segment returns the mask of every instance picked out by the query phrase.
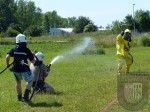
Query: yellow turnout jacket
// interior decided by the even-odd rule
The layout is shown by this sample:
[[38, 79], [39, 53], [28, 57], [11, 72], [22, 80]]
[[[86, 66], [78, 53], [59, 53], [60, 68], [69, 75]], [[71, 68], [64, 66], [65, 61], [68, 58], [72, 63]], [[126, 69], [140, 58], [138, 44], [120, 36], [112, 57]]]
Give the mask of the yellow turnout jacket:
[[120, 33], [117, 37], [116, 41], [117, 55], [119, 55], [124, 56], [124, 57], [128, 55], [131, 45], [132, 47], [133, 45], [132, 41], [130, 42], [124, 39], [123, 36], [122, 37]]

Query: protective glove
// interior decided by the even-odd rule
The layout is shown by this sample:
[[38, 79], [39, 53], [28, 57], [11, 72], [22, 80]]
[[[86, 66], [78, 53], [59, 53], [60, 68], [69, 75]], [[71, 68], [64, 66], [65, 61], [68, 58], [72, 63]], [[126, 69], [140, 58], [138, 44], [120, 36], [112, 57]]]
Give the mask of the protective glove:
[[46, 64], [47, 70], [49, 73], [50, 69], [51, 64], [47, 65]]

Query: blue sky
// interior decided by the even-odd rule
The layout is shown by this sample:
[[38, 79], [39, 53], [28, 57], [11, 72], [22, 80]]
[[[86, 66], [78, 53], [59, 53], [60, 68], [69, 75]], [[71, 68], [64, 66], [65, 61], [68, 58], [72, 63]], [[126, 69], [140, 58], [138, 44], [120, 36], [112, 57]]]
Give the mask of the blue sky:
[[57, 14], [65, 18], [74, 16], [78, 18], [79, 16], [83, 16], [88, 17], [93, 21], [95, 25], [104, 27], [116, 20], [122, 21], [125, 17], [125, 16], [129, 14], [133, 14], [133, 4], [135, 4], [134, 7], [134, 11], [141, 9], [146, 10], [144, 11], [149, 10], [150, 12], [150, 1], [148, 0], [109, 0], [30, 0], [35, 2], [36, 7], [40, 7], [41, 8], [43, 13], [47, 12], [48, 11], [53, 11], [53, 10], [57, 11]]

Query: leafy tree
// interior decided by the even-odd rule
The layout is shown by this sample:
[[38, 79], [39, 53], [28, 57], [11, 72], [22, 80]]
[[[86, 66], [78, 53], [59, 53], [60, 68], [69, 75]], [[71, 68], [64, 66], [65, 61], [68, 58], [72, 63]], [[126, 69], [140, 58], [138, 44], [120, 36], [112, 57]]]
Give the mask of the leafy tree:
[[97, 31], [97, 26], [94, 25], [90, 23], [91, 24], [86, 25], [84, 28], [84, 32], [93, 32]]
[[20, 33], [16, 30], [10, 27], [9, 26], [5, 34], [5, 35], [9, 37], [14, 37]]
[[20, 27], [17, 23], [15, 24], [16, 23], [12, 23], [8, 26], [15, 30], [21, 33], [22, 31]]
[[35, 12], [36, 8], [34, 2], [30, 1], [27, 3], [26, 4], [26, 16], [27, 18], [28, 16], [27, 21], [29, 25], [32, 24], [33, 20], [34, 21]]
[[127, 15], [124, 20], [125, 25], [126, 23], [126, 28], [133, 29], [134, 27], [133, 26], [135, 21], [133, 20], [132, 15]]
[[146, 11], [139, 9], [141, 10], [137, 10], [135, 13], [135, 19], [139, 25], [139, 29], [142, 30], [150, 30], [150, 12], [148, 10]]
[[43, 29], [44, 33], [49, 33], [50, 26], [49, 22], [48, 15], [45, 14], [44, 16], [43, 25]]
[[111, 24], [107, 24], [106, 29], [107, 29], [111, 30], [112, 28]]
[[76, 17], [68, 17], [68, 26], [71, 28], [75, 27], [75, 26], [77, 19]]
[[61, 21], [61, 27], [65, 28], [69, 26], [68, 21], [68, 19], [66, 18], [62, 18]]
[[28, 3], [23, 0], [19, 0], [17, 3], [17, 8], [16, 15], [17, 21], [22, 31], [23, 32], [28, 26], [27, 20], [28, 16], [27, 18], [26, 14], [27, 16], [26, 11], [27, 8], [26, 5]]
[[120, 21], [116, 21], [118, 20], [112, 22], [111, 28], [114, 33], [118, 33], [119, 32], [123, 29], [124, 29], [128, 28], [133, 30], [134, 28], [133, 24], [134, 25], [135, 23], [135, 28], [139, 31], [150, 31], [150, 12], [148, 10], [146, 11], [140, 9], [139, 11], [138, 9], [135, 13], [135, 15], [134, 19], [131, 15], [127, 15], [124, 20], [125, 21], [118, 22]]
[[78, 33], [82, 33], [84, 29], [85, 26], [93, 22], [89, 19], [89, 18], [81, 16], [77, 19], [76, 23], [75, 28], [74, 26], [73, 32]]
[[19, 25], [22, 31], [22, 33], [30, 27], [33, 26], [37, 25], [36, 26], [38, 27], [42, 25], [42, 21], [41, 10], [40, 8], [36, 8], [35, 4], [33, 3], [35, 2], [30, 1], [28, 2], [24, 0], [19, 0], [17, 4], [17, 6], [16, 17]]
[[15, 0], [0, 0], [0, 32], [5, 31], [6, 31], [8, 27], [11, 23], [15, 21], [14, 13], [16, 9], [16, 5], [14, 1]]
[[42, 13], [42, 10], [38, 7], [37, 7], [34, 12], [33, 21], [32, 19], [32, 24], [30, 25], [36, 25], [37, 27], [41, 27], [42, 25], [43, 20], [44, 16]]
[[111, 27], [113, 33], [119, 33], [123, 30], [127, 28], [127, 25], [123, 22], [121, 20], [121, 22], [117, 20], [115, 21], [113, 21]]
[[[67, 27], [68, 27], [68, 19], [66, 18], [62, 18], [62, 17], [58, 15], [56, 11], [51, 11], [53, 12], [47, 12], [44, 14], [48, 17], [47, 22], [49, 22], [49, 27], [54, 28]], [[45, 20], [44, 19], [44, 21], [45, 21]]]
[[37, 36], [41, 36], [42, 32], [42, 28], [35, 25], [32, 25], [23, 33], [26, 34], [28, 37], [29, 35], [34, 37]]
[[54, 28], [59, 26], [58, 23], [58, 16], [56, 11], [51, 11], [53, 12], [46, 12], [47, 17], [48, 15], [49, 23], [51, 28]]

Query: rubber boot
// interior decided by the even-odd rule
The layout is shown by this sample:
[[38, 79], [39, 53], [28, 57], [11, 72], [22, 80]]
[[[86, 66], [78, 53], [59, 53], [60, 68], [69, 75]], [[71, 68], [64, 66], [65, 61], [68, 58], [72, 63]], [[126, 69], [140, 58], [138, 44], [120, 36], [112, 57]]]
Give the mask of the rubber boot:
[[30, 90], [26, 89], [25, 89], [24, 93], [24, 97], [22, 98], [26, 101], [29, 101], [29, 94]]
[[21, 101], [22, 99], [22, 95], [17, 95], [18, 99], [18, 101]]

